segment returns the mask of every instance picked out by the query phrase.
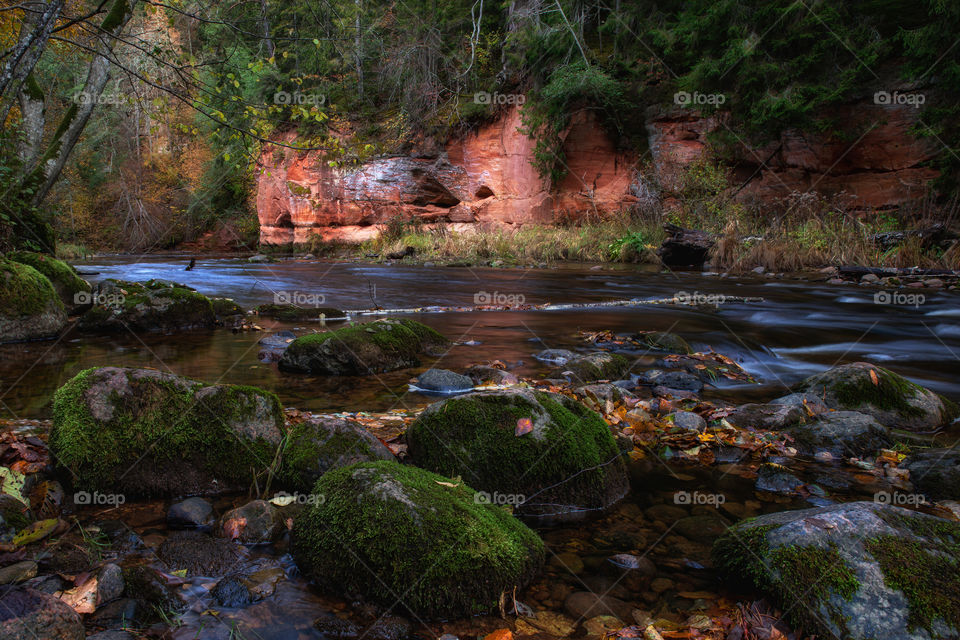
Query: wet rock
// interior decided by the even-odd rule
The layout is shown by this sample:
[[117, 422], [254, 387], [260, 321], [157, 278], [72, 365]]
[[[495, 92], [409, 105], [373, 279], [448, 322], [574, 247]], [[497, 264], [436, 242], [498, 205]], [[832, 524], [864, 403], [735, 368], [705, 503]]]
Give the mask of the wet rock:
[[97, 604], [108, 602], [120, 597], [124, 590], [124, 584], [122, 570], [118, 565], [111, 563], [106, 563], [99, 571], [97, 575]]
[[599, 595], [592, 592], [583, 591], [570, 594], [564, 602], [564, 611], [575, 620], [579, 621], [602, 615], [608, 615], [623, 619], [630, 619], [631, 605], [617, 598], [607, 595]]
[[255, 500], [227, 512], [222, 516], [218, 528], [218, 534], [244, 544], [262, 544], [272, 542], [279, 533], [282, 525], [277, 508], [269, 502], [262, 500]]
[[297, 336], [292, 331], [278, 331], [278, 332], [268, 335], [260, 339], [257, 343], [265, 350], [270, 350], [282, 353]]
[[639, 340], [650, 349], [672, 353], [681, 354], [692, 354], [693, 350], [687, 342], [681, 337], [673, 333], [667, 332], [645, 332], [638, 335]]
[[92, 290], [91, 285], [79, 276], [75, 268], [60, 260], [49, 255], [27, 251], [8, 252], [4, 257], [15, 262], [30, 266], [48, 279], [69, 314], [74, 315], [89, 306], [91, 302], [89, 294]]
[[833, 368], [806, 379], [798, 385], [796, 390], [810, 393], [823, 399], [824, 403], [832, 409], [856, 411], [870, 415], [884, 426], [911, 431], [929, 431], [945, 425], [960, 414], [957, 405], [937, 394], [914, 383], [886, 369], [864, 362], [858, 362]]
[[123, 522], [118, 520], [99, 521], [96, 525], [104, 535], [108, 537], [113, 548], [120, 552], [128, 553], [134, 551], [140, 550], [144, 548], [144, 543], [141, 537], [127, 525]]
[[617, 554], [607, 559], [609, 564], [613, 566], [618, 572], [636, 572], [641, 575], [648, 576], [656, 575], [656, 567], [649, 557], [625, 554]]
[[[528, 624], [534, 629], [559, 638], [563, 638], [572, 634], [576, 628], [575, 621], [563, 615], [550, 611], [538, 611], [535, 617], [531, 618], [523, 618], [517, 622], [518, 634], [521, 630], [520, 624], [523, 622]], [[532, 635], [528, 633], [522, 633], [522, 635]]]
[[785, 467], [781, 465], [773, 463], [762, 463], [758, 470], [758, 477], [755, 485], [757, 490], [762, 491], [785, 494], [792, 493], [797, 487], [803, 483]]
[[0, 257], [0, 343], [49, 338], [56, 336], [66, 326], [67, 316], [66, 310], [49, 279], [33, 267]]
[[88, 636], [86, 640], [136, 640], [136, 637], [130, 632], [122, 630], [108, 630]]
[[390, 449], [357, 422], [341, 418], [321, 417], [310, 419], [293, 426], [289, 432], [278, 479], [282, 485], [301, 492], [309, 492], [319, 477], [330, 470], [356, 463], [380, 460], [393, 460], [394, 456]]
[[212, 506], [209, 501], [199, 497], [193, 497], [172, 505], [167, 513], [167, 524], [172, 528], [204, 528], [212, 526], [214, 519]]
[[675, 522], [672, 532], [691, 540], [698, 542], [706, 542], [711, 543], [726, 531], [730, 523], [717, 513], [716, 515], [694, 515], [683, 518]]
[[53, 596], [27, 588], [7, 586], [0, 589], [0, 638], [7, 640], [83, 640], [85, 632], [79, 615], [65, 603]]
[[[55, 392], [53, 403], [53, 424], [48, 443], [55, 460], [71, 472], [75, 489], [123, 494], [128, 500], [135, 496], [167, 496], [209, 494], [248, 488], [257, 472], [266, 473], [282, 440], [284, 420], [281, 404], [274, 394], [245, 386], [223, 385], [208, 386], [198, 381], [150, 369], [103, 367], [84, 370]], [[176, 437], [170, 437], [175, 427]]]
[[700, 432], [704, 432], [707, 427], [706, 421], [700, 415], [693, 412], [685, 411], [678, 411], [667, 415], [665, 419], [673, 422], [674, 425], [686, 431]]
[[580, 557], [573, 553], [567, 552], [562, 553], [552, 556], [550, 560], [550, 565], [559, 571], [564, 572], [568, 572], [574, 574], [581, 574], [584, 570], [584, 564]]
[[94, 304], [78, 321], [76, 326], [79, 331], [91, 333], [136, 332], [159, 332], [170, 333], [183, 330], [215, 327], [216, 316], [210, 299], [185, 285], [152, 280], [140, 283], [108, 279], [97, 284], [92, 293]]
[[344, 320], [348, 315], [343, 311], [332, 307], [300, 306], [293, 304], [265, 304], [254, 308], [258, 315], [286, 322], [299, 322], [322, 319], [327, 320]]
[[599, 636], [605, 636], [610, 633], [620, 630], [624, 625], [621, 620], [614, 616], [604, 615], [594, 617], [586, 621], [583, 625], [587, 635], [596, 637]]
[[574, 390], [576, 394], [603, 402], [623, 403], [626, 398], [636, 398], [635, 394], [627, 389], [613, 383], [593, 383], [595, 384], [584, 385], [579, 387]]
[[409, 319], [390, 319], [346, 327], [333, 331], [305, 335], [298, 338], [290, 344], [279, 361], [279, 367], [284, 371], [312, 373], [326, 375], [365, 375], [418, 366], [420, 354], [433, 352], [449, 343], [447, 339], [427, 326]]
[[480, 365], [476, 365], [471, 367], [466, 371], [466, 375], [470, 377], [475, 386], [488, 385], [508, 385], [517, 384], [519, 380], [516, 375], [502, 369], [490, 366]]
[[629, 372], [631, 364], [628, 359], [618, 354], [603, 352], [583, 355], [567, 361], [562, 367], [564, 374], [571, 373], [574, 381], [583, 383], [598, 380], [613, 380], [621, 378]]
[[210, 299], [212, 307], [214, 311], [215, 321], [218, 326], [236, 327], [242, 323], [246, 316], [245, 310], [233, 300], [229, 298], [215, 297]]
[[688, 516], [687, 510], [680, 506], [668, 504], [660, 504], [649, 507], [644, 511], [647, 518], [653, 521], [662, 521], [667, 523], [671, 523], [675, 521]]
[[664, 226], [669, 235], [657, 250], [657, 254], [666, 266], [670, 267], [699, 266], [704, 264], [715, 241], [709, 233], [699, 230], [685, 229], [669, 223]]
[[[955, 637], [960, 631], [955, 598], [946, 594], [960, 591], [960, 575], [956, 571], [956, 544], [960, 537], [960, 524], [906, 509], [869, 502], [854, 502], [825, 507], [769, 514], [737, 524], [713, 546], [714, 565], [728, 575], [749, 581], [787, 611], [788, 622], [822, 638], [833, 637], [854, 640], [914, 640]], [[803, 607], [796, 607], [798, 593], [803, 593]]]
[[835, 411], [821, 414], [811, 421], [785, 430], [794, 439], [796, 448], [803, 453], [813, 455], [824, 450], [837, 457], [857, 457], [867, 454], [874, 454], [877, 450], [890, 446], [893, 441], [887, 429], [870, 416], [862, 413], [850, 411]]
[[781, 430], [800, 423], [808, 416], [802, 406], [794, 406], [770, 403], [766, 404], [749, 403], [740, 406], [734, 411], [726, 416], [726, 420], [736, 427], [770, 430]]
[[388, 616], [379, 619], [364, 632], [365, 637], [375, 640], [406, 640], [410, 635], [412, 627], [409, 621], [404, 618], [397, 616]]
[[910, 480], [914, 487], [931, 498], [941, 500], [960, 500], [960, 450], [954, 449], [931, 449], [912, 454], [900, 464], [900, 468], [910, 470]]
[[[137, 617], [133, 618], [139, 623], [143, 624], [154, 621], [159, 618], [158, 612], [177, 612], [182, 610], [185, 604], [178, 594], [177, 590], [167, 582], [166, 578], [155, 569], [145, 565], [132, 565], [123, 567], [124, 595], [135, 600]], [[122, 614], [126, 611], [117, 610]], [[195, 534], [197, 532], [185, 532]], [[124, 606], [130, 606], [126, 602]], [[206, 561], [201, 558], [200, 562]]]
[[[322, 475], [313, 492], [326, 498], [303, 509], [294, 522], [291, 550], [301, 572], [322, 587], [341, 593], [356, 593], [375, 603], [394, 606], [397, 593], [404, 593], [404, 605], [420, 616], [452, 617], [496, 609], [502, 592], [527, 583], [541, 568], [546, 550], [538, 536], [506, 511], [493, 504], [478, 503], [473, 489], [422, 469], [384, 460], [337, 469]], [[377, 573], [362, 569], [356, 558], [367, 558]], [[344, 553], [343, 546], [348, 539], [352, 553]]]
[[419, 375], [416, 385], [419, 389], [440, 393], [447, 393], [466, 392], [472, 390], [474, 385], [472, 380], [468, 377], [448, 370], [440, 369], [430, 369]]
[[231, 575], [220, 580], [211, 591], [211, 595], [219, 605], [230, 608], [240, 608], [245, 607], [252, 603], [254, 599], [244, 581], [237, 575]]
[[326, 638], [333, 640], [353, 640], [359, 637], [361, 633], [361, 628], [356, 624], [349, 620], [340, 618], [330, 614], [319, 617], [314, 621], [313, 626]]
[[[625, 464], [607, 424], [598, 414], [563, 395], [525, 390], [477, 392], [431, 404], [405, 433], [411, 458], [417, 465], [445, 475], [462, 477], [476, 489], [491, 495], [515, 496], [514, 506], [518, 513], [568, 520], [579, 519], [592, 512], [610, 507], [621, 499], [629, 489]], [[535, 495], [536, 499], [526, 503], [525, 497]], [[529, 431], [517, 435], [521, 426]]]
[[138, 615], [145, 605], [138, 605], [136, 600], [132, 598], [125, 598], [109, 602], [99, 607], [88, 619], [95, 627], [128, 627], [141, 620]]
[[533, 357], [537, 360], [551, 364], [558, 365], [564, 365], [569, 361], [579, 357], [579, 354], [573, 352], [565, 349], [547, 349], [536, 353]]
[[644, 372], [640, 377], [640, 381], [645, 384], [651, 385], [695, 393], [701, 392], [704, 385], [700, 378], [690, 373], [683, 371], [665, 371], [655, 369]]
[[30, 560], [27, 560], [0, 568], [0, 585], [5, 585], [23, 582], [36, 576], [38, 567], [36, 562]]
[[255, 255], [248, 257], [247, 260], [248, 263], [268, 263], [273, 262], [272, 258], [264, 254], [255, 254]]
[[172, 570], [186, 570], [188, 576], [214, 576], [223, 575], [235, 567], [240, 557], [240, 552], [229, 541], [197, 531], [174, 532], [158, 549], [157, 555]]

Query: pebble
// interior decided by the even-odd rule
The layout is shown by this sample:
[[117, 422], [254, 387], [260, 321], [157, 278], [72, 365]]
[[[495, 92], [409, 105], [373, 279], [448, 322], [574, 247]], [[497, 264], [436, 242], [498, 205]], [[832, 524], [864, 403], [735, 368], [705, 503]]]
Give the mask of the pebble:
[[550, 565], [563, 571], [568, 571], [576, 575], [584, 572], [584, 564], [581, 558], [575, 554], [569, 552], [566, 552], [555, 555], [551, 559]]

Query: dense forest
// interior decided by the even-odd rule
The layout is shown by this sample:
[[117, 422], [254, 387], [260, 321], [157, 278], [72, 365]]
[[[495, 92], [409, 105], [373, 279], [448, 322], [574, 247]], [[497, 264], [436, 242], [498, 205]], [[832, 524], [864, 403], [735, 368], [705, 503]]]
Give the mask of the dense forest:
[[[255, 171], [264, 144], [324, 149], [338, 166], [350, 166], [380, 155], [409, 152], [474, 128], [521, 95], [524, 131], [536, 141], [536, 165], [541, 174], [559, 181], [565, 172], [560, 137], [574, 109], [593, 109], [621, 146], [643, 154], [647, 142], [642, 123], [645, 110], [686, 96], [700, 112], [728, 112], [728, 124], [712, 141], [718, 160], [741, 142], [761, 143], [787, 129], [831, 131], [830, 106], [860, 99], [895, 81], [924, 94], [914, 134], [943, 146], [932, 162], [942, 173], [937, 192], [951, 194], [960, 164], [958, 115], [960, 6], [947, 0], [773, 1], [763, 0], [592, 2], [564, 0], [450, 0], [368, 0], [215, 2], [112, 0], [4, 1], [0, 15], [3, 54], [0, 82], [3, 245], [37, 249], [61, 244], [140, 251], [174, 246], [222, 223], [251, 245], [256, 243], [257, 219], [251, 200]], [[295, 143], [279, 143], [277, 134], [296, 128]], [[836, 131], [837, 135], [857, 137], [858, 131]]]

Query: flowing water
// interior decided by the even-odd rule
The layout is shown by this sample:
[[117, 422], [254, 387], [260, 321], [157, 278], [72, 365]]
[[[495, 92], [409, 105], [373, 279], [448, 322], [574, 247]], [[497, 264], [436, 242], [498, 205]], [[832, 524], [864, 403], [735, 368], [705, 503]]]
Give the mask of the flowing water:
[[[154, 334], [90, 336], [68, 331], [60, 340], [0, 346], [3, 418], [47, 418], [53, 390], [84, 368], [103, 365], [153, 367], [211, 382], [253, 384], [276, 392], [286, 406], [318, 412], [413, 409], [435, 400], [407, 390], [409, 379], [430, 365], [456, 370], [498, 358], [524, 377], [549, 373], [531, 354], [545, 348], [585, 349], [578, 331], [670, 330], [686, 338], [698, 351], [711, 348], [738, 361], [759, 383], [718, 383], [703, 394], [716, 402], [732, 404], [778, 397], [801, 378], [841, 363], [864, 360], [892, 369], [955, 400], [960, 400], [960, 295], [928, 291], [904, 305], [886, 304], [876, 289], [761, 278], [725, 278], [689, 273], [661, 273], [632, 268], [595, 270], [584, 267], [508, 270], [298, 261], [252, 264], [242, 260], [209, 258], [198, 261], [194, 270], [185, 272], [186, 258], [166, 256], [145, 258], [102, 258], [77, 265], [91, 282], [109, 277], [140, 281], [155, 278], [185, 283], [207, 295], [229, 297], [246, 308], [273, 301], [278, 296], [346, 309], [469, 306], [479, 302], [592, 303], [626, 299], [654, 300], [686, 294], [709, 304], [723, 296], [761, 300], [697, 306], [658, 305], [549, 311], [427, 312], [414, 316], [459, 343], [439, 360], [424, 361], [422, 368], [363, 378], [331, 378], [283, 373], [258, 358], [260, 332], [198, 331], [168, 336]], [[654, 458], [632, 465], [633, 494], [620, 507], [589, 525], [571, 525], [541, 531], [552, 555], [546, 574], [517, 597], [535, 608], [562, 612], [565, 596], [574, 591], [608, 592], [635, 609], [677, 622], [698, 611], [709, 611], [722, 593], [708, 565], [715, 522], [838, 500], [867, 499], [885, 483], [871, 475], [854, 475], [836, 465], [791, 461], [791, 470], [805, 481], [827, 489], [830, 497], [764, 498], [754, 493], [752, 476], [736, 464], [742, 453], [720, 451], [717, 465], [707, 468], [676, 468]], [[288, 577], [267, 600], [239, 610], [216, 608], [204, 594], [214, 579], [196, 578], [190, 590], [196, 597], [174, 638], [320, 638], [311, 621], [325, 611], [365, 621], [364, 608], [314, 592], [297, 574], [282, 546], [254, 549], [245, 561], [277, 565]], [[163, 539], [165, 504], [155, 503], [84, 512], [84, 519], [128, 518], [145, 541]], [[494, 616], [420, 626], [418, 635], [435, 638], [443, 632], [475, 636], [505, 625]], [[608, 558], [621, 553], [650, 557], [658, 568], [655, 583], [632, 584]], [[258, 319], [267, 330], [317, 330], [317, 324], [290, 324]], [[707, 497], [677, 504], [677, 492]], [[639, 366], [652, 366], [654, 358], [640, 358]]]

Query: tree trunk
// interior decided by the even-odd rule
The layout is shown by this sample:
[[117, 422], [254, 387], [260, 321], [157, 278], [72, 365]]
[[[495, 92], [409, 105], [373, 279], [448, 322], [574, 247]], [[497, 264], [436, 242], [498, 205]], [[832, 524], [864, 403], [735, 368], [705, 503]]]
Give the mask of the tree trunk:
[[5, 122], [12, 106], [17, 99], [26, 80], [44, 51], [50, 35], [62, 11], [64, 4], [64, 0], [46, 0], [46, 2], [36, 1], [25, 3], [26, 11], [21, 27], [19, 40], [10, 55], [0, 74], [0, 98], [6, 95], [9, 89], [9, 98], [3, 99], [4, 106], [0, 112], [0, 123]]

